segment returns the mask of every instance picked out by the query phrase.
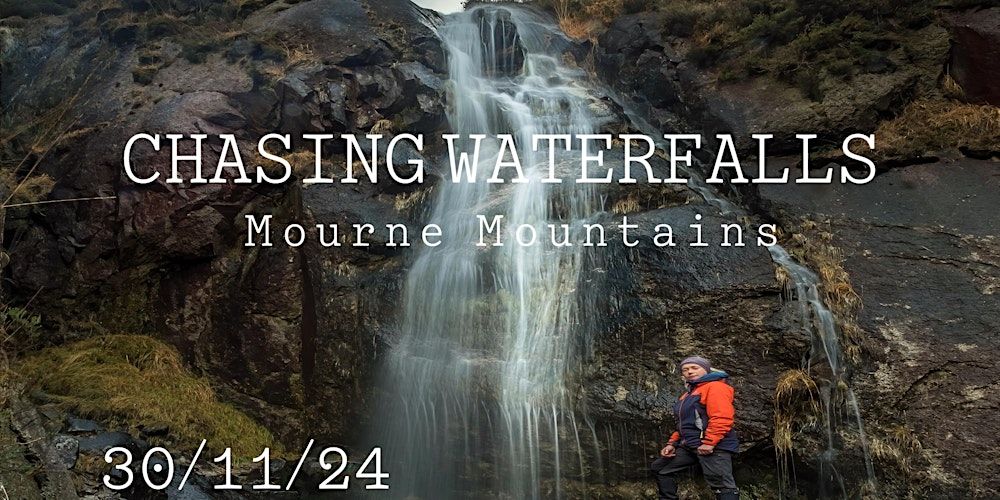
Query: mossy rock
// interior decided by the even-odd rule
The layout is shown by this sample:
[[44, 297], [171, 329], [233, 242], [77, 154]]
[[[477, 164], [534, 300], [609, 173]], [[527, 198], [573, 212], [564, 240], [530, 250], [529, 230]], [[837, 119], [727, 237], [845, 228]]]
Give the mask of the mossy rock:
[[0, 413], [0, 486], [4, 486], [2, 491], [11, 498], [30, 500], [43, 498], [38, 486], [32, 477], [35, 467], [27, 458], [28, 450], [19, 440], [11, 428], [10, 409], [3, 409]]
[[218, 453], [228, 447], [232, 449], [234, 458], [246, 460], [258, 455], [264, 447], [270, 447], [273, 454], [281, 454], [280, 447], [270, 432], [233, 406], [219, 401], [208, 381], [189, 372], [182, 363], [179, 353], [172, 347], [151, 337], [138, 335], [103, 335], [57, 347], [45, 349], [23, 360], [17, 368], [18, 372], [55, 400], [78, 414], [123, 426], [135, 432], [141, 424], [146, 427], [164, 426], [170, 429], [169, 435], [150, 439], [180, 452], [193, 451], [205, 438], [209, 450]]

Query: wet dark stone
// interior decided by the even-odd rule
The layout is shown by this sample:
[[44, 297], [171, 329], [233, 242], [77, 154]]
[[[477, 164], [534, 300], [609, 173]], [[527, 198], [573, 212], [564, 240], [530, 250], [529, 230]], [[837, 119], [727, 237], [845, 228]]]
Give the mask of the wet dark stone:
[[966, 98], [972, 101], [1000, 105], [1000, 7], [981, 10], [970, 10], [952, 15], [949, 19], [953, 40], [950, 57], [950, 73], [963, 88]]
[[157, 425], [155, 426], [150, 426], [144, 427], [140, 429], [140, 435], [143, 439], [147, 439], [151, 437], [161, 437], [165, 436], [169, 434], [169, 427], [165, 425]]
[[521, 45], [516, 26], [512, 22], [510, 12], [504, 9], [480, 9], [475, 12], [480, 25], [480, 39], [484, 41], [485, 50], [493, 50], [492, 55], [484, 57], [484, 64], [483, 71], [488, 75], [492, 74], [512, 76], [520, 73], [524, 63], [524, 50]]
[[95, 421], [91, 420], [69, 417], [67, 419], [66, 432], [73, 433], [89, 433], [103, 431], [103, 427]]
[[79, 452], [104, 453], [107, 449], [115, 447], [124, 447], [135, 453], [143, 451], [143, 445], [127, 433], [116, 431], [102, 432], [92, 436], [79, 439]]
[[139, 36], [140, 31], [138, 25], [127, 25], [115, 29], [111, 35], [111, 42], [124, 45], [136, 42]]

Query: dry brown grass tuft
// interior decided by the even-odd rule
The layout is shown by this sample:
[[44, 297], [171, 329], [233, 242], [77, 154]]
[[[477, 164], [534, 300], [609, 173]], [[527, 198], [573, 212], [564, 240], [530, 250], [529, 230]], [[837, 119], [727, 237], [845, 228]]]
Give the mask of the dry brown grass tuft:
[[385, 119], [384, 118], [377, 121], [371, 128], [369, 132], [371, 134], [392, 134], [396, 128], [394, 124], [391, 120]]
[[576, 4], [567, 0], [549, 0], [541, 3], [552, 10], [556, 15], [561, 30], [568, 36], [578, 39], [595, 39], [604, 26], [608, 25], [615, 18], [623, 13], [623, 0], [589, 0]]
[[314, 151], [300, 150], [286, 155], [282, 155], [290, 164], [295, 175], [302, 178], [313, 176], [315, 172], [315, 167], [316, 157]]
[[941, 80], [940, 87], [945, 96], [951, 99], [958, 100], [965, 100], [965, 91], [961, 86], [951, 75], [946, 73]]
[[394, 208], [400, 213], [412, 218], [417, 218], [420, 211], [425, 209], [434, 192], [434, 187], [432, 187], [407, 193], [406, 192], [397, 194], [394, 200]]
[[641, 210], [642, 206], [640, 203], [638, 194], [631, 190], [628, 195], [616, 201], [612, 207], [611, 212], [616, 214], [623, 215], [637, 212]]
[[805, 370], [789, 370], [782, 373], [777, 380], [773, 401], [774, 407], [774, 433], [772, 439], [775, 449], [780, 477], [791, 477], [791, 466], [793, 455], [795, 434], [803, 427], [815, 425], [820, 411], [817, 385]]
[[4, 191], [8, 193], [12, 192], [20, 183], [20, 186], [5, 204], [8, 205], [36, 202], [45, 199], [52, 190], [55, 184], [55, 180], [45, 174], [37, 174], [24, 179], [18, 179], [12, 170], [4, 169], [0, 171], [0, 185], [4, 186]]
[[581, 19], [574, 17], [560, 19], [559, 24], [562, 31], [567, 35], [572, 38], [580, 40], [593, 39], [599, 33], [601, 25], [597, 22], [587, 19]]
[[901, 471], [909, 477], [914, 474], [913, 460], [923, 455], [923, 447], [911, 429], [901, 425], [890, 427], [884, 432], [872, 437], [869, 446], [873, 457], [894, 461]]
[[939, 152], [964, 148], [985, 151], [1000, 151], [1000, 108], [989, 105], [970, 104], [948, 99], [922, 99], [910, 103], [897, 118], [880, 123], [876, 131], [876, 155], [884, 159], [903, 159], [931, 155]]
[[195, 449], [204, 438], [210, 451], [220, 452], [230, 446], [234, 456], [244, 460], [254, 457], [265, 447], [275, 448], [277, 444], [271, 433], [230, 405], [219, 401], [208, 382], [191, 374], [183, 365], [179, 354], [174, 348], [150, 337], [137, 335], [106, 335], [43, 350], [24, 359], [18, 365], [18, 372], [56, 400], [80, 414], [135, 428], [139, 425], [166, 425], [170, 430], [167, 444], [182, 451]]
[[285, 57], [285, 61], [286, 67], [291, 67], [299, 64], [317, 60], [316, 57], [311, 47], [307, 45], [293, 45], [283, 41], [281, 44]]
[[798, 369], [785, 371], [779, 376], [774, 393], [774, 409], [775, 429], [773, 440], [776, 450], [781, 454], [789, 454], [793, 447], [793, 439], [796, 425], [814, 422], [820, 408], [817, 398], [818, 388], [807, 372]]

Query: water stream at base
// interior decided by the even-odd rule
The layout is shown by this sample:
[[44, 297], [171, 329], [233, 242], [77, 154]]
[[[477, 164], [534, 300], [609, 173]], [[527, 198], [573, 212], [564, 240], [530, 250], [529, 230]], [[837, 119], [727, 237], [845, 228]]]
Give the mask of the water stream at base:
[[[480, 236], [476, 214], [504, 214], [506, 226], [534, 225], [543, 240], [547, 223], [567, 224], [575, 236], [604, 212], [598, 194], [586, 184], [537, 182], [546, 173], [548, 158], [531, 153], [531, 135], [547, 133], [577, 134], [596, 133], [602, 124], [589, 108], [587, 74], [561, 63], [560, 51], [549, 47], [561, 35], [550, 21], [526, 8], [480, 6], [449, 16], [436, 29], [448, 53], [450, 84], [449, 124], [456, 134], [514, 134], [529, 183], [488, 184], [499, 146], [495, 141], [485, 143], [476, 182], [440, 182], [428, 221], [445, 227], [448, 235], [438, 247], [418, 250], [404, 287], [402, 333], [384, 356], [380, 385], [387, 399], [379, 402], [372, 431], [383, 450], [394, 496], [433, 499], [480, 497], [511, 498], [562, 497], [563, 479], [592, 479], [603, 470], [598, 435], [578, 399], [576, 377], [600, 322], [592, 308], [601, 284], [584, 270], [601, 266], [600, 254], [580, 245], [565, 247], [508, 245], [485, 249], [474, 245]], [[855, 397], [847, 384], [838, 330], [832, 314], [819, 297], [819, 278], [778, 246], [769, 247], [773, 261], [786, 270], [812, 345], [806, 364], [827, 363], [832, 375], [822, 389], [828, 449], [817, 458], [822, 475], [847, 494], [836, 466], [838, 452], [833, 430], [845, 408], [855, 416], [870, 479], [874, 477]], [[689, 186], [725, 214], [739, 215], [744, 213], [705, 184], [696, 171], [688, 171]], [[628, 113], [634, 127], [653, 138], [662, 135], [633, 113]], [[579, 150], [561, 153], [562, 157], [578, 158]], [[472, 150], [469, 141], [455, 149]]]

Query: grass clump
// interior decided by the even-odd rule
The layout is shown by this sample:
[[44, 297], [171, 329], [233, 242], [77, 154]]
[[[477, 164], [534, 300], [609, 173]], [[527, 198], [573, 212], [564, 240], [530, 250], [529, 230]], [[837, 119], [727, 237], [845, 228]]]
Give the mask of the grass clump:
[[902, 425], [895, 425], [876, 435], [871, 438], [870, 448], [873, 456], [894, 462], [907, 477], [913, 477], [917, 471], [913, 460], [923, 457], [924, 448], [912, 430]]
[[620, 15], [649, 10], [654, 2], [650, 0], [538, 0], [533, 3], [555, 15], [563, 32], [571, 37], [579, 39], [593, 39], [599, 31], [616, 17]]
[[806, 371], [799, 369], [784, 371], [777, 380], [774, 397], [775, 430], [773, 440], [775, 447], [779, 454], [789, 454], [792, 450], [796, 424], [804, 422], [809, 423], [815, 422], [819, 409], [817, 385]]
[[966, 103], [955, 100], [938, 98], [927, 98], [912, 102], [895, 118], [881, 123], [875, 133], [877, 143], [875, 151], [883, 159], [914, 158], [933, 154], [941, 151], [962, 149], [996, 154], [1000, 149], [1000, 107]]
[[140, 425], [169, 427], [169, 435], [163, 438], [164, 443], [182, 451], [194, 450], [203, 438], [207, 440], [207, 448], [215, 452], [231, 447], [234, 456], [245, 460], [258, 455], [264, 447], [276, 448], [277, 443], [270, 432], [230, 405], [219, 401], [207, 381], [191, 374], [183, 365], [179, 354], [174, 348], [148, 336], [134, 335], [104, 335], [57, 347], [47, 348], [22, 360], [17, 369], [21, 374], [66, 407], [83, 415], [136, 429]]
[[785, 483], [792, 477], [794, 446], [795, 437], [801, 429], [815, 426], [819, 418], [820, 408], [818, 397], [819, 393], [817, 385], [805, 370], [797, 369], [783, 372], [777, 380], [773, 399], [774, 409], [774, 433], [772, 439], [775, 450], [779, 476]]

